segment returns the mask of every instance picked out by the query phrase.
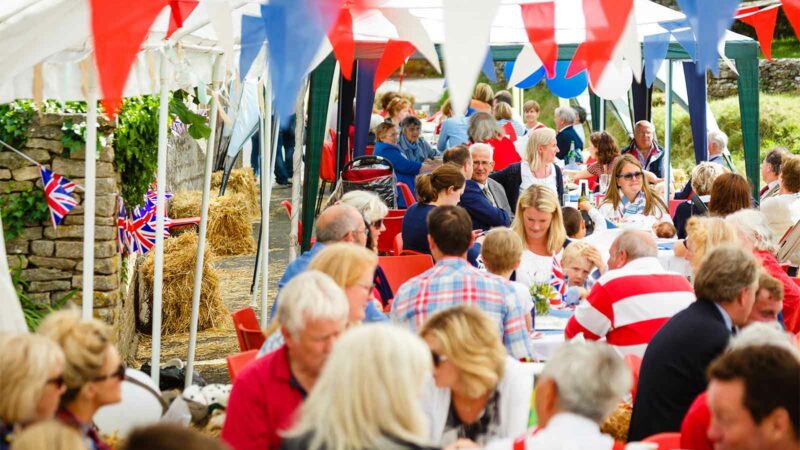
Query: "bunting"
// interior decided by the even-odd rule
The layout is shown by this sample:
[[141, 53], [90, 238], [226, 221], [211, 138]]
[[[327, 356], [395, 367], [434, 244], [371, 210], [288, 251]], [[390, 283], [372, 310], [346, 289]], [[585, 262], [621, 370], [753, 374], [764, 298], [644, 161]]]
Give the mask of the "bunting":
[[71, 194], [76, 188], [75, 184], [66, 178], [40, 165], [39, 169], [42, 180], [46, 200], [50, 213], [51, 221], [53, 225], [54, 229], [63, 221], [66, 216], [78, 203]]
[[333, 48], [334, 55], [339, 63], [342, 76], [348, 80], [352, 80], [352, 73], [355, 57], [355, 44], [353, 36], [353, 18], [351, 12], [346, 8], [341, 9], [333, 27], [328, 33], [328, 37]]
[[698, 74], [704, 73], [709, 67], [714, 75], [718, 75], [719, 69], [719, 54], [718, 49], [719, 43], [724, 37], [726, 31], [730, 28], [739, 5], [740, 0], [677, 0], [678, 5], [686, 16], [690, 27], [696, 37], [697, 49], [697, 62], [696, 66]]
[[414, 53], [415, 49], [413, 45], [406, 41], [389, 40], [385, 46], [380, 60], [376, 69], [373, 81], [373, 91], [376, 91], [387, 78], [396, 70]]
[[[510, 75], [507, 74], [508, 83], [508, 87], [516, 86], [523, 88], [528, 88], [533, 86], [539, 82], [544, 75], [543, 64], [530, 43], [523, 44], [523, 46], [514, 63], [506, 63], [511, 65], [512, 69]], [[542, 76], [534, 77], [538, 72]], [[520, 85], [525, 81], [525, 85]]]
[[240, 81], [244, 80], [252, 65], [266, 43], [266, 32], [263, 18], [258, 16], [242, 15], [241, 24], [241, 44], [239, 66], [239, 77]]
[[398, 40], [409, 41], [436, 70], [437, 72], [441, 73], [441, 69], [438, 54], [433, 43], [419, 18], [411, 14], [408, 10], [400, 8], [386, 8], [380, 10], [384, 17], [394, 25], [398, 34]]
[[122, 94], [133, 63], [149, 29], [158, 15], [168, 4], [170, 0], [139, 0], [132, 2], [121, 0], [90, 0], [91, 12], [91, 24], [96, 63], [102, 95], [102, 103], [106, 114], [112, 121], [122, 104]]
[[652, 86], [663, 63], [667, 55], [670, 39], [670, 33], [660, 33], [651, 35], [644, 37], [643, 41], [645, 81], [648, 88]]
[[164, 39], [169, 39], [175, 31], [183, 27], [185, 21], [193, 12], [199, 3], [199, 0], [170, 0], [169, 4], [171, 11], [168, 29]]
[[800, 39], [800, 0], [782, 0], [782, 4], [784, 13], [792, 26], [798, 39]]
[[497, 83], [497, 77], [491, 52], [491, 48], [487, 48], [487, 52], [483, 63], [482, 70], [483, 73], [491, 83]]
[[755, 29], [760, 48], [768, 60], [772, 60], [771, 54], [771, 50], [779, 5], [775, 5], [766, 7], [760, 10], [743, 12], [740, 10], [736, 18], [749, 25]]
[[540, 58], [545, 68], [548, 78], [554, 78], [556, 74], [556, 63], [558, 56], [558, 46], [555, 40], [555, 2], [545, 2], [524, 4], [520, 5], [521, 11], [521, 15], [529, 41], [532, 45], [536, 53]]

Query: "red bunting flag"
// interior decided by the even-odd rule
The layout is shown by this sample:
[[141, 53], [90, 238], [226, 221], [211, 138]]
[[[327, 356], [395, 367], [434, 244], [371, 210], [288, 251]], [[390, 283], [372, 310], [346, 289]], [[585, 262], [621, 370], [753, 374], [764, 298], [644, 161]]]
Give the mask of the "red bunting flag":
[[176, 31], [182, 27], [183, 27], [185, 21], [193, 12], [199, 3], [199, 0], [170, 0], [169, 5], [171, 9], [171, 13], [169, 23], [169, 27], [165, 37], [167, 39]]
[[347, 80], [351, 80], [355, 53], [355, 44], [353, 36], [353, 19], [351, 13], [347, 8], [342, 8], [332, 28], [328, 33], [328, 37], [333, 47], [334, 54], [340, 65], [340, 69], [342, 74]]
[[633, 5], [633, 0], [583, 0], [584, 15], [586, 23], [586, 40], [578, 46], [565, 76], [571, 77], [586, 69], [593, 87], [598, 85], [606, 66], [611, 59], [613, 52], [625, 30], [627, 20], [632, 11]]
[[558, 46], [555, 40], [555, 2], [543, 2], [541, 3], [532, 3], [520, 5], [522, 18], [529, 41], [542, 62], [547, 73], [547, 77], [551, 79], [555, 77], [555, 70], [558, 53]]
[[169, 0], [137, 0], [132, 2], [124, 0], [91, 0], [91, 22], [96, 63], [102, 95], [102, 103], [107, 116], [113, 120], [122, 102], [122, 94], [133, 63], [149, 29], [161, 10], [169, 4]]
[[375, 72], [373, 84], [373, 90], [376, 91], [385, 80], [407, 60], [414, 52], [415, 48], [410, 42], [406, 41], [389, 40], [385, 47]]
[[747, 13], [737, 18], [743, 22], [755, 28], [756, 34], [762, 51], [768, 60], [772, 60], [771, 53], [771, 49], [779, 5], [774, 5], [755, 12]]
[[799, 40], [800, 38], [800, 0], [782, 0], [782, 4], [784, 12], [788, 20], [794, 29], [796, 35]]

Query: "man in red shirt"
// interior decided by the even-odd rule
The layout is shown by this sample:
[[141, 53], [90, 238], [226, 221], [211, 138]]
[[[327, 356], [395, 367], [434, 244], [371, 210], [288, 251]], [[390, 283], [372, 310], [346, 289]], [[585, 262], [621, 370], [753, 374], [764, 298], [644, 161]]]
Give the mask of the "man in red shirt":
[[279, 433], [293, 426], [296, 411], [314, 385], [335, 342], [347, 323], [349, 305], [344, 293], [328, 276], [316, 271], [309, 271], [295, 277], [281, 290], [278, 317], [286, 344], [273, 352], [251, 363], [235, 380], [226, 412], [226, 419], [220, 437], [234, 450], [252, 450], [279, 449], [282, 439]]

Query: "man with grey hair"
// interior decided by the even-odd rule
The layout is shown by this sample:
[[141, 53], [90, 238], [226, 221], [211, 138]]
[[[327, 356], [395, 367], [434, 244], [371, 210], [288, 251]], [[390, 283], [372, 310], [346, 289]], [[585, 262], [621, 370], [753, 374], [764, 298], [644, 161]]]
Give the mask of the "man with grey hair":
[[724, 351], [732, 334], [736, 333], [737, 328], [746, 324], [754, 302], [762, 266], [750, 252], [737, 246], [728, 244], [713, 248], [702, 261], [695, 278], [694, 285], [697, 301], [671, 318], [655, 335], [648, 346], [643, 358], [629, 432], [629, 441], [638, 441], [660, 432], [679, 432], [683, 418], [693, 401], [707, 386], [705, 372], [710, 362]]
[[651, 172], [658, 178], [663, 178], [665, 172], [664, 167], [667, 162], [664, 157], [664, 150], [656, 143], [655, 136], [655, 126], [650, 122], [646, 120], [641, 120], [635, 124], [634, 131], [634, 137], [628, 147], [622, 149], [621, 154], [631, 154], [638, 159], [644, 169]]
[[570, 107], [556, 107], [554, 114], [555, 127], [557, 131], [556, 139], [558, 148], [558, 152], [556, 156], [560, 159], [566, 162], [570, 148], [574, 149], [576, 154], [576, 163], [582, 162], [581, 150], [583, 149], [583, 143], [573, 126], [576, 119], [576, 111]]
[[573, 341], [562, 344], [553, 354], [538, 377], [535, 392], [535, 408], [538, 420], [538, 431], [528, 433], [515, 439], [505, 439], [491, 442], [485, 448], [489, 450], [514, 449], [597, 449], [609, 450], [616, 448], [614, 438], [600, 431], [599, 425], [614, 409], [631, 387], [632, 378], [625, 364], [613, 349], [602, 343]]
[[[707, 137], [708, 162], [719, 165], [736, 174], [736, 169], [729, 157], [725, 152], [728, 142], [728, 137], [723, 131], [716, 129], [708, 132]], [[675, 194], [675, 199], [686, 199], [690, 197], [693, 191], [691, 175], [683, 189]]]
[[282, 439], [279, 433], [291, 427], [296, 412], [317, 380], [337, 338], [344, 330], [348, 319], [349, 303], [343, 291], [329, 276], [317, 271], [309, 271], [297, 276], [285, 286], [279, 295], [282, 301], [278, 313], [285, 344], [277, 350], [249, 364], [235, 379], [227, 407], [227, 414], [220, 438], [233, 449], [278, 449]]
[[476, 182], [483, 193], [493, 206], [502, 209], [508, 213], [510, 218], [513, 220], [513, 209], [510, 205], [503, 186], [498, 182], [490, 178], [489, 175], [493, 170], [494, 166], [493, 155], [493, 149], [489, 144], [481, 143], [475, 143], [470, 146], [469, 150], [472, 161], [472, 180]]
[[766, 184], [760, 191], [760, 202], [768, 198], [776, 196], [780, 193], [780, 189], [779, 176], [781, 172], [781, 168], [783, 157], [789, 153], [787, 149], [783, 147], [776, 147], [767, 153], [761, 166], [761, 177]]
[[654, 335], [673, 315], [683, 310], [695, 301], [692, 287], [682, 275], [665, 271], [658, 259], [657, 245], [651, 233], [634, 230], [627, 230], [621, 233], [612, 244], [608, 264], [610, 270], [597, 280], [585, 301], [579, 304], [565, 330], [565, 338], [570, 339], [581, 333], [586, 339], [595, 340], [603, 339], [622, 356], [631, 354], [641, 357]]
[[[311, 261], [327, 244], [339, 242], [351, 242], [365, 246], [367, 239], [367, 231], [365, 219], [353, 206], [340, 204], [328, 207], [317, 217], [315, 234], [316, 242], [311, 249], [301, 255], [287, 266], [283, 275], [279, 281], [278, 286], [279, 293], [288, 282], [297, 275], [305, 271]], [[270, 311], [270, 321], [272, 321], [278, 308], [279, 299], [276, 299]]]

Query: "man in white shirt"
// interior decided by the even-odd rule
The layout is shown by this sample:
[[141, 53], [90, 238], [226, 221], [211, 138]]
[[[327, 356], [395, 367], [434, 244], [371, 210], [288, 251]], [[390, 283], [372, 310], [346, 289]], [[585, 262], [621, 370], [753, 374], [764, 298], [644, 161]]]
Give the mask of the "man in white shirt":
[[570, 449], [597, 450], [610, 450], [616, 447], [612, 436], [600, 432], [600, 424], [613, 410], [631, 386], [632, 378], [623, 360], [608, 346], [602, 343], [573, 341], [562, 344], [554, 353], [539, 376], [535, 391], [535, 406], [539, 427], [515, 439], [498, 440], [486, 446], [486, 450], [527, 449], [565, 450]]

